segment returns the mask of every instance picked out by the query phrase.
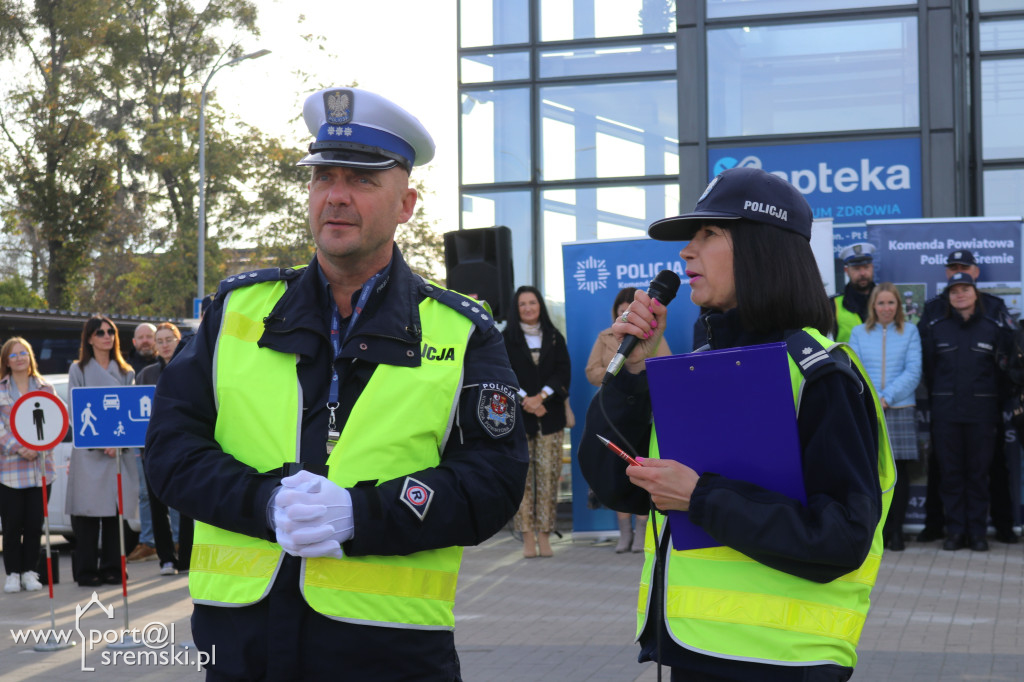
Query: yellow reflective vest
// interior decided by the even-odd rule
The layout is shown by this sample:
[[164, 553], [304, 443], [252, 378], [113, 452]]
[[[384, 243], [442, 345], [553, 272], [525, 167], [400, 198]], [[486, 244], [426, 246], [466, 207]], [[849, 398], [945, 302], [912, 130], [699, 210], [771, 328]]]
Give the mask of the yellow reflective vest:
[[836, 341], [844, 344], [848, 342], [853, 328], [863, 323], [859, 315], [846, 309], [843, 305], [844, 295], [840, 295], [833, 298], [836, 320], [837, 333], [836, 336]]
[[[353, 408], [339, 440], [328, 457], [328, 478], [344, 488], [366, 480], [388, 481], [437, 465], [449, 434], [461, 388], [463, 361], [473, 325], [470, 319], [430, 297], [419, 304], [424, 347], [447, 349], [416, 367], [378, 366]], [[288, 285], [282, 281], [255, 284], [232, 291], [226, 301], [214, 359], [214, 385], [218, 411], [214, 435], [221, 449], [261, 472], [275, 470], [290, 461], [298, 461], [302, 415], [301, 389], [296, 370], [297, 356], [256, 346], [268, 316]], [[453, 606], [462, 547], [448, 547], [405, 555], [302, 559], [302, 593], [311, 607], [325, 616], [346, 622], [416, 629], [453, 629]], [[194, 602], [222, 606], [242, 606], [260, 601], [268, 592], [283, 558], [283, 549], [275, 543], [197, 522], [188, 585]]]
[[[882, 526], [889, 509], [895, 477], [895, 468], [880, 403], [869, 381], [864, 381], [865, 389], [872, 392], [878, 423], [878, 469], [883, 501], [881, 519], [877, 524], [867, 558], [858, 569], [824, 585], [768, 567], [726, 546], [683, 551], [669, 550], [666, 562], [665, 620], [674, 641], [687, 649], [722, 658], [778, 665], [811, 665], [832, 663], [853, 668], [856, 663], [856, 647], [865, 621], [882, 554]], [[638, 601], [637, 638], [641, 635], [646, 621], [656, 553], [653, 531], [649, 531], [645, 542], [645, 560]], [[827, 350], [841, 345], [864, 377], [868, 377], [856, 356], [844, 345], [834, 343], [814, 330], [804, 329]], [[789, 366], [797, 412], [804, 379], [799, 366], [789, 356]], [[656, 436], [652, 433], [649, 455], [658, 457]], [[657, 514], [660, 530], [665, 531], [665, 515]]]

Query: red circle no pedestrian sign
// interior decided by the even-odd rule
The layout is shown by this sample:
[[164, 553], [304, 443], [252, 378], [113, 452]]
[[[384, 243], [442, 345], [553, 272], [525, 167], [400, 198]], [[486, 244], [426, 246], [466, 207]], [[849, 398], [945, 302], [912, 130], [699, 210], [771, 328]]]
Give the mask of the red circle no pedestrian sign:
[[10, 419], [13, 435], [24, 447], [37, 451], [50, 450], [63, 440], [69, 426], [69, 417], [67, 409], [63, 402], [56, 395], [43, 391], [34, 391], [25, 394], [16, 401], [12, 408]]

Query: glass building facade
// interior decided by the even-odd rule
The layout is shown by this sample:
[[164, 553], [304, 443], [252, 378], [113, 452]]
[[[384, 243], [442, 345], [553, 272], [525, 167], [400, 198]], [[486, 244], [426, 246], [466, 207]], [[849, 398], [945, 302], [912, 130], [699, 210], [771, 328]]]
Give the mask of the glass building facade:
[[[817, 216], [831, 216], [837, 225], [873, 217], [1020, 216], [1024, 211], [1024, 0], [831, 0], [695, 0], [459, 0], [459, 59], [461, 228], [507, 225], [512, 229], [516, 284], [536, 284], [556, 312], [564, 300], [560, 243], [568, 241], [643, 235], [649, 222], [691, 208], [712, 175], [729, 165], [758, 163], [770, 171], [782, 171], [808, 195]], [[855, 216], [848, 201], [829, 205], [825, 200], [852, 197], [858, 190], [870, 197]], [[914, 194], [909, 204], [888, 199], [898, 191]]]

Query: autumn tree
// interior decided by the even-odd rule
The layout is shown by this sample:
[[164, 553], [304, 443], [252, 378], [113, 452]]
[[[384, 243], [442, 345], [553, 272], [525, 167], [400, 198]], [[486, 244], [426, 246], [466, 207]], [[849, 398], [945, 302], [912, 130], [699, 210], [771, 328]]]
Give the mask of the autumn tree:
[[20, 2], [0, 0], [0, 55], [8, 65], [0, 117], [0, 133], [5, 147], [0, 157], [0, 170], [8, 190], [4, 224], [25, 231], [25, 243], [37, 250], [33, 257], [45, 267], [45, 294], [51, 307], [66, 308], [72, 303], [69, 293], [76, 283], [92, 249], [92, 239], [109, 220], [116, 188], [113, 179], [116, 170], [105, 148], [104, 132], [89, 120], [95, 108], [96, 62], [109, 26], [110, 3], [103, 0], [37, 0], [31, 8]]

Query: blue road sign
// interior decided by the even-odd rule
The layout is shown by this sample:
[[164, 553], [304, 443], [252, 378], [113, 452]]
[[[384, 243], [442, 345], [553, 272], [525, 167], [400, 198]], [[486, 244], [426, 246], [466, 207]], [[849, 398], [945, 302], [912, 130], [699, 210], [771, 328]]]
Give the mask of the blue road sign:
[[71, 390], [71, 416], [74, 447], [79, 448], [116, 448], [144, 446], [151, 413], [155, 386], [77, 387]]

